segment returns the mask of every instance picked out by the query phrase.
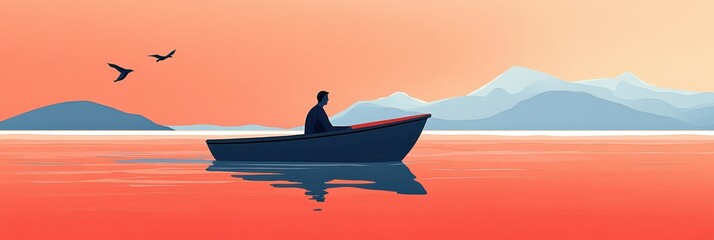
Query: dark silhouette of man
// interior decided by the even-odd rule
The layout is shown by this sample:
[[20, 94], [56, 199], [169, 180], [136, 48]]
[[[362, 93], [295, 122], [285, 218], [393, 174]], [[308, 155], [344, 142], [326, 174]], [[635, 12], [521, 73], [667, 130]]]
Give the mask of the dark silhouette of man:
[[306, 134], [320, 133], [323, 132], [341, 130], [348, 129], [352, 128], [348, 126], [333, 126], [330, 122], [328, 117], [323, 107], [329, 102], [328, 92], [324, 91], [320, 91], [317, 95], [317, 99], [318, 103], [313, 107], [310, 110], [307, 115], [305, 123], [304, 132]]

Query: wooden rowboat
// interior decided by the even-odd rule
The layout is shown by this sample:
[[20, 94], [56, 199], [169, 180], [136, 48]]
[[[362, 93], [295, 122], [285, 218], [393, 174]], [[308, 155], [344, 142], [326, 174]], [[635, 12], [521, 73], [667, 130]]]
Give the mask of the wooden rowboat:
[[401, 161], [410, 151], [418, 139], [431, 113], [353, 125], [351, 129], [312, 134], [269, 137], [226, 139], [210, 139], [206, 142], [216, 161], [253, 161], [276, 162], [382, 162]]

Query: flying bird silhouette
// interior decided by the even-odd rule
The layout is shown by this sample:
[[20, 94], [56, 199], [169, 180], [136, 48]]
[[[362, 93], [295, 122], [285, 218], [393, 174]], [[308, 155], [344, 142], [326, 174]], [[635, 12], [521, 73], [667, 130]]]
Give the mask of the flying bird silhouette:
[[162, 61], [168, 58], [172, 58], [172, 55], [176, 52], [175, 48], [174, 50], [170, 52], [170, 53], [165, 56], [159, 55], [157, 54], [151, 55], [148, 56], [153, 57], [157, 59], [156, 62]]
[[131, 69], [126, 69], [114, 64], [110, 63], [108, 63], [109, 66], [115, 69], [120, 72], [120, 74], [114, 82], [117, 82], [122, 80], [125, 79], [130, 72], [135, 71]]

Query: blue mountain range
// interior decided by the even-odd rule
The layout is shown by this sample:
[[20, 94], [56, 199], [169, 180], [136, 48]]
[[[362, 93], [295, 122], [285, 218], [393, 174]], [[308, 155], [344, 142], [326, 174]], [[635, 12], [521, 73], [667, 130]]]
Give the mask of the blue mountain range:
[[662, 88], [646, 83], [631, 73], [624, 73], [617, 77], [569, 82], [544, 73], [523, 67], [512, 67], [484, 86], [466, 95], [427, 102], [411, 97], [407, 93], [400, 92], [372, 101], [360, 101], [334, 116], [332, 121], [339, 125], [349, 125], [367, 121], [425, 113], [430, 113], [434, 116], [427, 124], [426, 129], [477, 130], [693, 130], [714, 129], [714, 93], [686, 91]]
[[517, 130], [653, 130], [680, 130], [693, 129], [690, 125], [680, 120], [635, 110], [621, 104], [615, 103], [595, 97], [584, 92], [553, 91], [543, 93], [523, 101], [514, 107], [489, 118], [474, 120], [448, 120], [436, 119], [428, 122], [428, 128], [442, 130], [481, 129]]
[[51, 105], [36, 109], [19, 115], [0, 122], [0, 130], [172, 130], [171, 128], [157, 124], [146, 118], [141, 115], [126, 113], [110, 107], [89, 101], [71, 101]]

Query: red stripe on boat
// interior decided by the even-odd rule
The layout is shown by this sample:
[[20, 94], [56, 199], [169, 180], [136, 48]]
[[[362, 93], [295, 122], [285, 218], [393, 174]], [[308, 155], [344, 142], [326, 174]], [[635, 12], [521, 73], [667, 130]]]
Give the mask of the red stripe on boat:
[[365, 123], [355, 125], [351, 125], [352, 129], [356, 129], [369, 127], [386, 124], [404, 121], [412, 119], [419, 118], [426, 116], [428, 116], [431, 114], [419, 114], [421, 115], [416, 115], [399, 118], [384, 120]]

